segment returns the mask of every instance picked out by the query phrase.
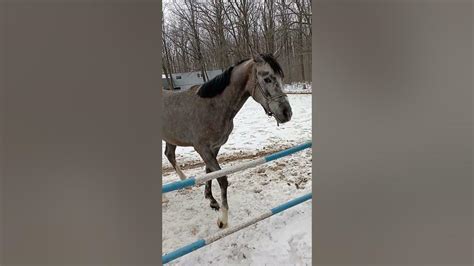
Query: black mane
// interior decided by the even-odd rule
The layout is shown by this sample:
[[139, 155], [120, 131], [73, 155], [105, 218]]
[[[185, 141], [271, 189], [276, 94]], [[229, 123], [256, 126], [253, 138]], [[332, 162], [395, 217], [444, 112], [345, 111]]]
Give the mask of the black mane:
[[276, 60], [272, 54], [261, 54], [261, 56], [265, 62], [269, 64], [273, 71], [277, 74], [282, 78], [284, 77], [284, 73], [280, 65]]
[[232, 72], [234, 66], [231, 66], [222, 73], [210, 80], [201, 85], [197, 93], [197, 95], [203, 98], [211, 98], [216, 96], [222, 93], [227, 86], [229, 85]]
[[232, 66], [227, 69], [222, 73], [210, 80], [201, 85], [197, 93], [197, 95], [203, 98], [211, 98], [216, 96], [222, 93], [226, 87], [230, 84], [230, 80], [233, 68], [239, 65], [248, 60], [249, 59], [245, 59], [238, 62]]
[[[222, 73], [210, 80], [201, 85], [197, 92], [197, 95], [203, 98], [211, 98], [216, 96], [222, 93], [226, 87], [230, 84], [230, 80], [233, 68], [237, 66], [250, 59], [251, 58], [247, 58], [238, 62], [234, 65], [228, 68]], [[263, 60], [268, 63], [274, 72], [279, 75], [283, 78], [284, 76], [283, 70], [272, 54], [260, 54]]]

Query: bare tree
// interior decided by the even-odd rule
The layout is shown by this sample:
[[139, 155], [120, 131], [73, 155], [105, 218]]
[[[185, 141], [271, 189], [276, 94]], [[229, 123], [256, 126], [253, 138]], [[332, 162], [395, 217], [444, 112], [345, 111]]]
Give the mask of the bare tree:
[[166, 36], [166, 32], [164, 20], [164, 16], [162, 14], [162, 29], [163, 55], [165, 62], [163, 62], [163, 71], [165, 75], [166, 80], [170, 90], [174, 90], [174, 85], [173, 80], [171, 77], [171, 72], [173, 71], [171, 68], [171, 62], [169, 52], [169, 48], [166, 41], [167, 40]]
[[264, 1], [263, 10], [263, 28], [264, 32], [263, 32], [265, 39], [267, 52], [272, 53], [276, 52], [275, 51], [275, 4], [274, 0], [266, 0]]
[[207, 75], [205, 62], [203, 57], [203, 53], [201, 48], [200, 31], [198, 26], [197, 15], [197, 2], [192, 0], [184, 0], [182, 7], [175, 3], [175, 8], [173, 12], [178, 18], [186, 24], [187, 28], [190, 32], [190, 36], [192, 40], [190, 43], [193, 51], [192, 55], [194, 56], [199, 65], [203, 80], [203, 81], [207, 81]]
[[164, 45], [166, 47], [164, 55], [165, 67], [169, 71], [173, 72], [200, 71], [204, 81], [207, 80], [207, 69], [225, 69], [236, 61], [250, 57], [252, 50], [269, 53], [279, 50], [281, 54], [280, 63], [287, 74], [286, 82], [305, 81], [310, 77], [311, 63], [310, 57], [312, 32], [311, 27], [311, 0], [174, 0], [170, 11], [166, 15], [166, 31]]

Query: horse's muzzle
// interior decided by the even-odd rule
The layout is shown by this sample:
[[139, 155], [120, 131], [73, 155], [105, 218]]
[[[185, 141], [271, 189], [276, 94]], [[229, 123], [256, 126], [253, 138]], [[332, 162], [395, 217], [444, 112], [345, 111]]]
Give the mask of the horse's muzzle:
[[283, 118], [282, 123], [284, 123], [290, 121], [292, 116], [292, 111], [290, 106], [288, 104], [288, 107], [285, 107], [283, 111]]
[[285, 123], [291, 120], [292, 116], [292, 111], [291, 107], [288, 102], [284, 102], [280, 104], [278, 110], [275, 112], [273, 114], [278, 123]]

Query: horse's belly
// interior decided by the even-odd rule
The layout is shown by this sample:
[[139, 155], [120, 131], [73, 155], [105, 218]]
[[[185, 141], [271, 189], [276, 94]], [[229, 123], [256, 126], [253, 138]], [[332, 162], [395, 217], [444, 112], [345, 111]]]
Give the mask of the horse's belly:
[[231, 133], [233, 129], [233, 125], [234, 124], [230, 123], [216, 131], [209, 140], [209, 144], [214, 147], [220, 147], [225, 144], [228, 140]]
[[179, 146], [192, 146], [192, 141], [193, 135], [190, 129], [189, 123], [183, 123], [183, 121], [187, 121], [189, 118], [179, 110], [171, 113], [169, 111], [165, 111], [162, 117], [163, 121], [162, 128], [162, 139], [167, 142], [174, 145]]
[[170, 144], [177, 146], [185, 147], [188, 146], [194, 146], [191, 143], [178, 140], [177, 139], [163, 138], [164, 141]]
[[187, 139], [183, 136], [180, 136], [180, 134], [172, 134], [166, 130], [162, 130], [162, 138], [165, 142], [178, 146], [193, 146], [191, 141]]

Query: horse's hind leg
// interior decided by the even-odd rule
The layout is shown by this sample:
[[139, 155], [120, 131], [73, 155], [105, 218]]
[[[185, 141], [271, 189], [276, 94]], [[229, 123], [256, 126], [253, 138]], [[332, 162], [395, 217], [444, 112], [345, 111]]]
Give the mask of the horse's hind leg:
[[[221, 191], [221, 195], [222, 205], [220, 209], [221, 214], [217, 221], [218, 227], [221, 228], [225, 228], [228, 223], [228, 211], [229, 209], [227, 199], [227, 189], [228, 185], [227, 176], [224, 176], [217, 179], [220, 186]], [[221, 169], [216, 158], [217, 152], [210, 149], [206, 147], [195, 147], [197, 152], [198, 152], [204, 161], [206, 165], [206, 167], [210, 172], [217, 171]], [[209, 185], [209, 192], [211, 188], [211, 185]], [[212, 200], [211, 202], [211, 208], [212, 206]], [[205, 189], [207, 190], [207, 185]], [[205, 192], [207, 196], [207, 191]], [[212, 195], [212, 192], [209, 193]]]
[[186, 177], [182, 171], [181, 170], [179, 166], [176, 162], [175, 155], [176, 146], [168, 143], [166, 141], [165, 154], [166, 156], [169, 161], [177, 173], [181, 180], [187, 179], [186, 178]]

